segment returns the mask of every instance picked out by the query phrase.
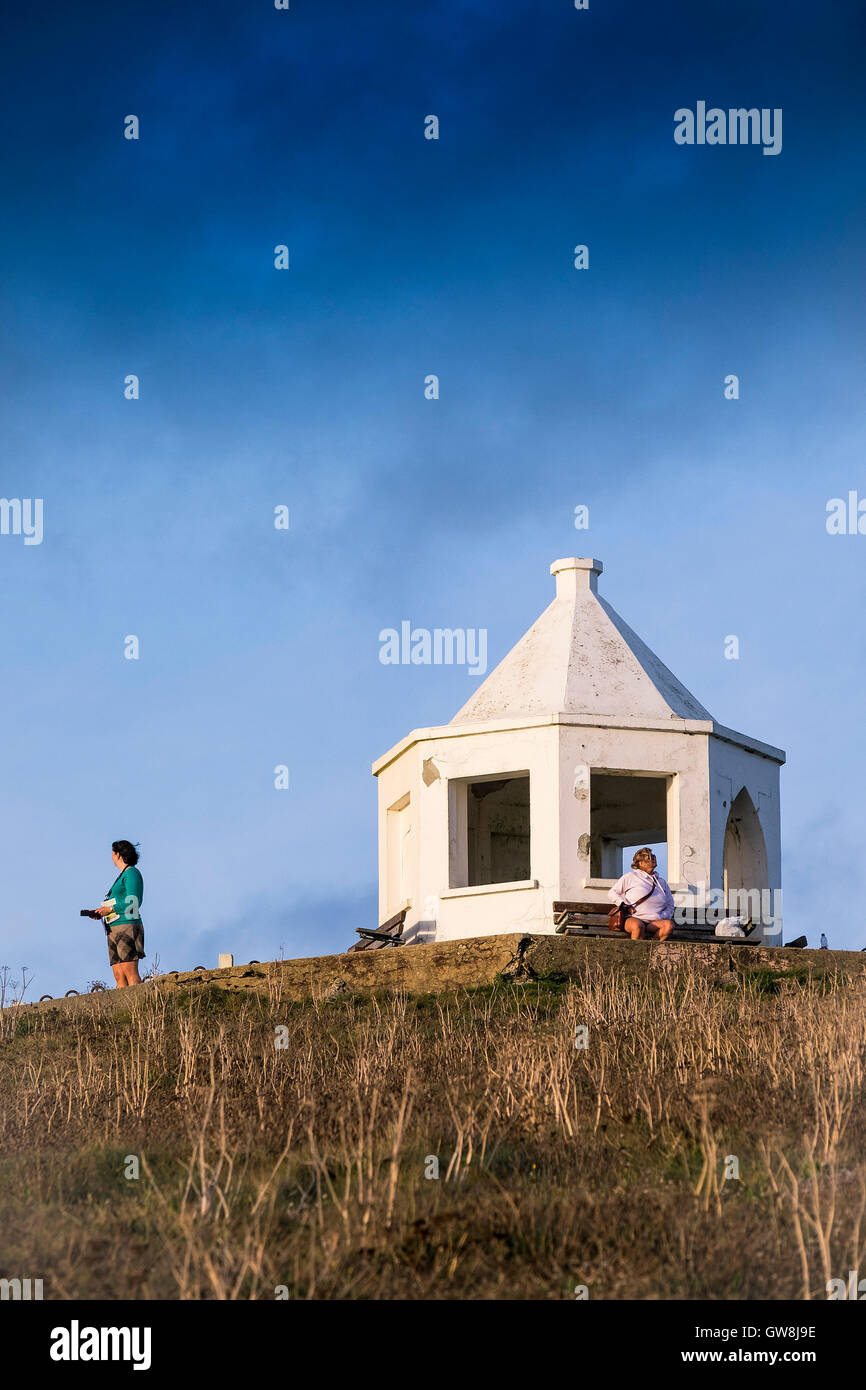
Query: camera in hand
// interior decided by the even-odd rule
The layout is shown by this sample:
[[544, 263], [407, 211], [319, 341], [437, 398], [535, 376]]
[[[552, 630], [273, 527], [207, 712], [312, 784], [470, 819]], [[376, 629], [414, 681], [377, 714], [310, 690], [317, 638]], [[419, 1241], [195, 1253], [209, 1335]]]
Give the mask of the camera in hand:
[[80, 916], [97, 920], [101, 920], [100, 915], [96, 910], [82, 909], [80, 912]]

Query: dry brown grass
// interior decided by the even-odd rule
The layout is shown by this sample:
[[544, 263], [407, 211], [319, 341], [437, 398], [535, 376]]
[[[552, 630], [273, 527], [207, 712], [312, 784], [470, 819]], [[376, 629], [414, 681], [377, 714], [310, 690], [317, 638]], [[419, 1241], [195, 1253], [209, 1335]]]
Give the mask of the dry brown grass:
[[[592, 1298], [825, 1298], [825, 1281], [862, 1267], [865, 1198], [863, 997], [843, 979], [778, 981], [766, 970], [723, 988], [687, 962], [678, 968], [633, 980], [593, 965], [578, 982], [539, 981], [419, 998], [342, 997], [303, 1005], [282, 1001], [276, 973], [265, 996], [130, 990], [129, 1013], [33, 1014], [0, 1018], [0, 1275], [44, 1278], [46, 1297], [269, 1298], [283, 1285], [291, 1298], [569, 1298], [582, 1283]], [[739, 1182], [723, 1178], [728, 1154], [739, 1159]], [[129, 1155], [141, 1159], [138, 1179], [123, 1176]], [[288, 1029], [288, 1048], [275, 1047], [276, 1026]], [[588, 1048], [574, 1046], [579, 1025], [588, 1026]], [[437, 1158], [439, 1179], [425, 1176]]]

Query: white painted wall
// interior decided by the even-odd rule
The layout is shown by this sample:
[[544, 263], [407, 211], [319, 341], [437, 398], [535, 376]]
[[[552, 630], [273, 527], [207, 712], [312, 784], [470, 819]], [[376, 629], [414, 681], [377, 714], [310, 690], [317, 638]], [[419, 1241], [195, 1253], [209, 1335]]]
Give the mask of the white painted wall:
[[[551, 927], [550, 906], [558, 890], [557, 726], [547, 723], [540, 726], [455, 735], [452, 725], [412, 743], [379, 772], [380, 840], [380, 921], [390, 915], [387, 889], [382, 897], [382, 885], [388, 882], [387, 845], [388, 809], [408, 793], [412, 810], [406, 860], [410, 890], [405, 939], [441, 940], [518, 931], [544, 931]], [[449, 801], [454, 802], [454, 781], [529, 773], [530, 784], [531, 879], [517, 886], [491, 885], [480, 888], [452, 887], [450, 869], [458, 848], [449, 841]], [[421, 770], [426, 761], [428, 784], [422, 779]]]

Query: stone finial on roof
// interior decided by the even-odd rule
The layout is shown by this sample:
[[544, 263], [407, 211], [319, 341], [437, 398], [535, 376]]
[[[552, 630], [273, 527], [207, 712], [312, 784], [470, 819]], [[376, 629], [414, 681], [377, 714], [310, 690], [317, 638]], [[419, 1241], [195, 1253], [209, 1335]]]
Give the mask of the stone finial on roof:
[[596, 594], [598, 590], [598, 577], [603, 571], [603, 565], [600, 560], [592, 558], [572, 558], [557, 559], [550, 565], [550, 573], [556, 578], [556, 597], [572, 597], [581, 589], [587, 589]]

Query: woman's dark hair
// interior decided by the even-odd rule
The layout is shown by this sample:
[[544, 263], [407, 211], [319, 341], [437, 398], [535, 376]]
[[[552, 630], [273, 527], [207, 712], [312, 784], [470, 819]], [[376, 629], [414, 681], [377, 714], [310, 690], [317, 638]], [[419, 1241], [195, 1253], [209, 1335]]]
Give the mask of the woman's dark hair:
[[135, 846], [127, 840], [119, 840], [112, 843], [112, 851], [123, 859], [127, 866], [133, 866], [137, 864], [139, 857], [137, 846]]

